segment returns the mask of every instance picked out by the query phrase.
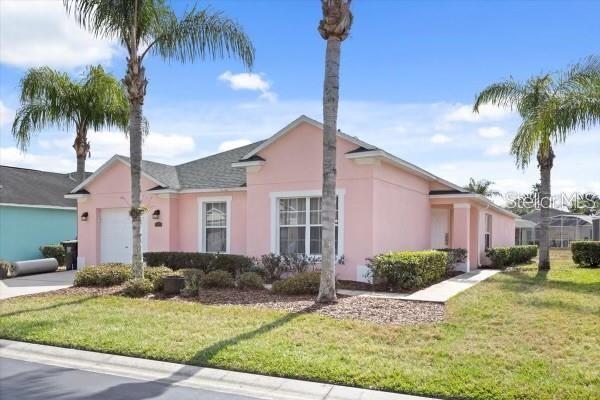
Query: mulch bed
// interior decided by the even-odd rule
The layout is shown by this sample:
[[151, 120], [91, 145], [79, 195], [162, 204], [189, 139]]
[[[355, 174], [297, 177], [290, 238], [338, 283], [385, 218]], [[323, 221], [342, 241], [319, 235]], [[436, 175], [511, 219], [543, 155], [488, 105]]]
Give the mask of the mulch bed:
[[[365, 321], [380, 324], [405, 325], [438, 322], [444, 320], [445, 310], [444, 305], [435, 303], [406, 301], [397, 299], [393, 299], [347, 296], [338, 296], [338, 302], [330, 304], [315, 303], [315, 296], [290, 296], [274, 294], [267, 290], [243, 291], [232, 289], [208, 290], [202, 289], [198, 297], [185, 297], [177, 296], [169, 297], [159, 294], [151, 295], [150, 298], [159, 300], [197, 302], [208, 305], [233, 306], [244, 306], [256, 308], [264, 308], [293, 313], [316, 313], [338, 319], [348, 319]], [[119, 295], [122, 285], [104, 288], [94, 287], [74, 287], [38, 294], [31, 296], [77, 295], [96, 296]]]

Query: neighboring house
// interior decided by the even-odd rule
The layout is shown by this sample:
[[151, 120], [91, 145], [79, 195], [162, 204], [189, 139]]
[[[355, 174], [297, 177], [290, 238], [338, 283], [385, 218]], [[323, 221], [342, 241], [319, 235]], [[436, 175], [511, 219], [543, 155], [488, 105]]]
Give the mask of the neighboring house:
[[[571, 241], [582, 240], [600, 240], [600, 217], [572, 213], [562, 210], [552, 208], [548, 210], [551, 216], [550, 225], [549, 238], [551, 247], [562, 248], [569, 248]], [[541, 220], [540, 210], [535, 210], [516, 220], [515, 240], [518, 245], [539, 244], [540, 229], [539, 224]]]
[[[322, 124], [302, 115], [267, 140], [175, 166], [142, 161], [142, 202], [149, 210], [142, 219], [142, 245], [144, 251], [224, 252], [257, 256], [268, 253], [301, 253], [319, 255], [321, 244]], [[497, 206], [485, 198], [444, 180], [363, 141], [339, 131], [337, 142], [337, 192], [338, 196], [337, 255], [344, 262], [335, 269], [340, 279], [364, 280], [367, 258], [386, 251], [455, 247], [468, 249], [469, 258], [463, 269], [468, 270], [486, 262], [484, 251], [486, 246], [514, 245], [515, 215]], [[78, 199], [79, 263], [87, 265], [113, 261], [129, 262], [131, 257], [130, 204], [130, 175], [128, 158], [116, 155], [66, 197]]]
[[43, 245], [57, 243], [61, 241], [75, 239], [77, 226], [76, 201], [63, 197], [76, 186], [76, 181], [68, 174], [55, 173], [43, 171], [5, 166], [0, 166], [0, 259], [15, 261], [42, 258], [39, 247]]

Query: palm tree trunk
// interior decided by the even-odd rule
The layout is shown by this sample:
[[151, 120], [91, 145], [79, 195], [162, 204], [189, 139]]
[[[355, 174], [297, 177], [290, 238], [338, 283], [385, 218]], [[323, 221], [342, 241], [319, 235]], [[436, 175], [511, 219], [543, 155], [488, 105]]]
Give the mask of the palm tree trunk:
[[130, 213], [132, 220], [132, 264], [133, 274], [135, 278], [143, 278], [143, 263], [141, 243], [141, 217], [143, 213], [141, 206], [141, 172], [142, 150], [142, 108], [147, 84], [144, 67], [140, 65], [139, 58], [134, 51], [128, 62], [128, 69], [124, 82], [127, 87], [130, 104], [129, 133], [130, 145], [131, 194], [131, 208]]
[[81, 124], [82, 123], [77, 123], [76, 128], [76, 137], [74, 142], [73, 147], [76, 153], [77, 162], [76, 179], [79, 184], [85, 179], [85, 165], [90, 146], [87, 140], [87, 127]]
[[335, 37], [329, 37], [327, 40], [325, 66], [325, 74], [323, 98], [323, 113], [324, 117], [323, 140], [323, 177], [322, 200], [322, 258], [320, 286], [317, 301], [322, 302], [333, 302], [337, 301], [335, 287], [335, 225], [336, 203], [336, 140], [339, 93], [339, 76], [341, 41]]
[[549, 250], [550, 246], [549, 239], [549, 229], [551, 217], [550, 213], [551, 201], [551, 170], [553, 166], [554, 153], [550, 144], [546, 153], [540, 148], [537, 155], [541, 178], [539, 194], [540, 198], [540, 217], [539, 258], [538, 267], [539, 271], [546, 271], [550, 269], [550, 263]]

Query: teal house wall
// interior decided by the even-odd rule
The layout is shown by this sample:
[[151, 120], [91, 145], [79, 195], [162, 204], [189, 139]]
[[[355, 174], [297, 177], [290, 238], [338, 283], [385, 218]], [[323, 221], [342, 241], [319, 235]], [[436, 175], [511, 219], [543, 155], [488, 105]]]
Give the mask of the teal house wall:
[[77, 221], [77, 210], [0, 205], [0, 259], [15, 261], [42, 258], [39, 247], [46, 244], [55, 244], [65, 240], [76, 239]]

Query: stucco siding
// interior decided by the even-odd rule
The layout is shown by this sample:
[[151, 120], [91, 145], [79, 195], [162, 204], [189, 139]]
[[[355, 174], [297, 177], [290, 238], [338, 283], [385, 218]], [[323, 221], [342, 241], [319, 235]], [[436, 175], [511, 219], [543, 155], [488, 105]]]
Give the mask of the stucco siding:
[[65, 240], [76, 239], [76, 210], [5, 206], [0, 206], [0, 259], [15, 261], [42, 258], [39, 247], [48, 244], [55, 244]]

